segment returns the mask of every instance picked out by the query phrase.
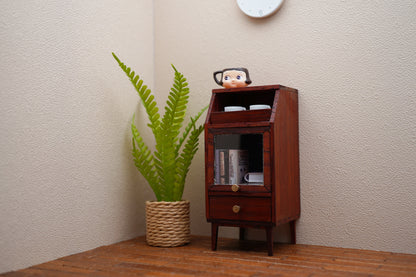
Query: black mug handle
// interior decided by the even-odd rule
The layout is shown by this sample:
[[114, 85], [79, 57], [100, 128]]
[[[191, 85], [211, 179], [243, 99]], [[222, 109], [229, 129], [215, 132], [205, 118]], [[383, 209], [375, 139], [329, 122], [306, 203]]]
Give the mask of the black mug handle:
[[[220, 71], [216, 71], [213, 73], [213, 77], [216, 83], [221, 86], [223, 85], [222, 78], [223, 71], [221, 69]], [[221, 77], [219, 81], [216, 76], [221, 73]]]

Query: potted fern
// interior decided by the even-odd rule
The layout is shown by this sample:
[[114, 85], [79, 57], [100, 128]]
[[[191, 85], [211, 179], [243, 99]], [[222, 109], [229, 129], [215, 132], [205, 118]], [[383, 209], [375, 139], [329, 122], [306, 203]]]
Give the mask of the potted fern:
[[146, 240], [149, 245], [167, 247], [177, 246], [189, 243], [190, 239], [189, 201], [182, 199], [185, 181], [192, 160], [199, 146], [199, 137], [203, 130], [203, 124], [197, 125], [197, 121], [208, 107], [203, 107], [198, 114], [191, 118], [188, 124], [183, 128], [189, 95], [189, 89], [185, 77], [172, 65], [174, 72], [174, 82], [167, 100], [163, 116], [160, 115], [154, 96], [149, 88], [143, 84], [143, 80], [121, 61], [116, 55], [112, 53], [119, 66], [125, 73], [135, 88], [148, 115], [149, 125], [155, 138], [155, 150], [151, 151], [143, 139], [134, 121], [135, 114], [131, 123], [132, 141], [132, 152], [134, 163], [138, 170], [144, 177], [156, 196], [157, 201], [146, 201]]

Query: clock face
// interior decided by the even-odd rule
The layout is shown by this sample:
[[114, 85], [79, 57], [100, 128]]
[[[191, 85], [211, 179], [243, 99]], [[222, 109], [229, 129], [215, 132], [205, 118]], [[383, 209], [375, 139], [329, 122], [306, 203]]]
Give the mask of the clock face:
[[251, 17], [257, 18], [266, 17], [272, 14], [278, 10], [281, 6], [282, 5], [284, 0], [237, 0], [237, 3], [240, 9], [247, 15]]

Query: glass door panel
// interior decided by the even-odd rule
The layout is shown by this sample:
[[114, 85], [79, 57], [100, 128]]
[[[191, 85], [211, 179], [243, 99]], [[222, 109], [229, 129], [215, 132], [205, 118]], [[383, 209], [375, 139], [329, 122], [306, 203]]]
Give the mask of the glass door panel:
[[263, 134], [237, 134], [220, 134], [214, 135], [214, 185], [250, 185], [263, 186], [264, 181], [263, 158]]

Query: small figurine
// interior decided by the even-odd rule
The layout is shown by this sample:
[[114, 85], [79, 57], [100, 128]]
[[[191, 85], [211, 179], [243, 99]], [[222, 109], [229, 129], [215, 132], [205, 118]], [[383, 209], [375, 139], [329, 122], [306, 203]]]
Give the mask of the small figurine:
[[[227, 68], [227, 69], [216, 71], [213, 74], [214, 79], [217, 84], [224, 87], [225, 88], [231, 88], [244, 87], [248, 86], [252, 82], [250, 79], [248, 70], [245, 68]], [[216, 79], [218, 74], [222, 74], [220, 80]]]

